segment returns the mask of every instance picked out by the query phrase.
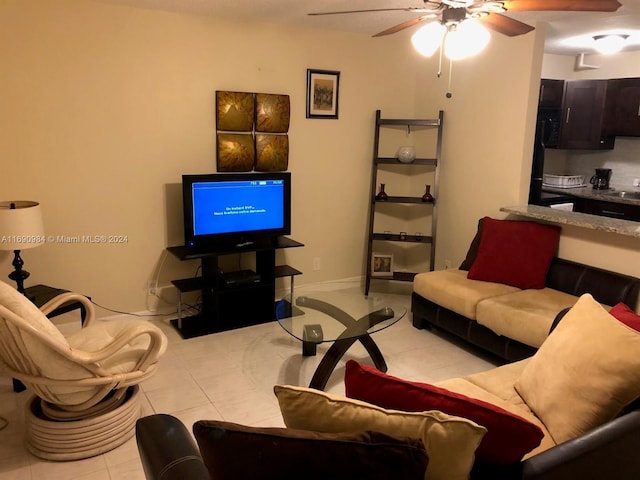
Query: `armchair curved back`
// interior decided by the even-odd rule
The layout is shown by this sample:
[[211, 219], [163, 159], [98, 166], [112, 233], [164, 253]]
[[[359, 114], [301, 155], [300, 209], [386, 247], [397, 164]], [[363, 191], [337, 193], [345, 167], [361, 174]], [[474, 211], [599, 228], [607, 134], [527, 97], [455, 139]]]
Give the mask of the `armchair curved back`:
[[[166, 338], [158, 328], [145, 322], [127, 322], [115, 332], [98, 324], [107, 322], [92, 322], [93, 307], [86, 298], [73, 294], [63, 294], [88, 303], [89, 316], [82, 331], [67, 340], [45, 314], [14, 288], [0, 281], [0, 359], [10, 374], [24, 383], [26, 387], [44, 400], [68, 410], [80, 410], [92, 407], [102, 400], [114, 389], [121, 389], [138, 383], [154, 373], [157, 360], [166, 347]], [[113, 365], [114, 359], [126, 358], [129, 363]], [[73, 337], [73, 346], [69, 343]]]
[[0, 358], [12, 372], [25, 374], [31, 376], [53, 376], [54, 372], [69, 369], [64, 375], [76, 376], [79, 372], [68, 362], [65, 354], [70, 351], [70, 347], [62, 334], [39, 309], [23, 295], [4, 282], [0, 282]]

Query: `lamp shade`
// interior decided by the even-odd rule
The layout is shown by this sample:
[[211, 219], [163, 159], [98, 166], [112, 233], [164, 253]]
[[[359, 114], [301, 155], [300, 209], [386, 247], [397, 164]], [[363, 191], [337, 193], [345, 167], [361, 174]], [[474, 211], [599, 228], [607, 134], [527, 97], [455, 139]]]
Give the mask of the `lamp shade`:
[[485, 27], [475, 20], [466, 20], [458, 24], [456, 28], [449, 31], [445, 39], [445, 53], [447, 57], [453, 60], [457, 60], [472, 56], [478, 53], [486, 47], [490, 40], [490, 33]]
[[437, 21], [434, 21], [416, 31], [412, 37], [412, 44], [417, 51], [424, 56], [431, 57], [440, 46], [446, 31], [446, 27]]
[[2, 201], [0, 204], [0, 250], [22, 250], [39, 246], [45, 241], [42, 215], [40, 206], [38, 202], [30, 201]]

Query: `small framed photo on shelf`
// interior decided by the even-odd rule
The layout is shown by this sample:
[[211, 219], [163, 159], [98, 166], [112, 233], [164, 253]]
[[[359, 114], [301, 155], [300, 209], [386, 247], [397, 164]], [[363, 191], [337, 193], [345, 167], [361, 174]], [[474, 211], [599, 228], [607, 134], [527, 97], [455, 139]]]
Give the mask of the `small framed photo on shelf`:
[[336, 71], [307, 69], [306, 117], [311, 118], [338, 119], [339, 95], [339, 86], [340, 72]]
[[382, 253], [378, 253], [374, 252], [372, 256], [372, 262], [371, 275], [374, 277], [389, 277], [393, 276], [393, 254]]

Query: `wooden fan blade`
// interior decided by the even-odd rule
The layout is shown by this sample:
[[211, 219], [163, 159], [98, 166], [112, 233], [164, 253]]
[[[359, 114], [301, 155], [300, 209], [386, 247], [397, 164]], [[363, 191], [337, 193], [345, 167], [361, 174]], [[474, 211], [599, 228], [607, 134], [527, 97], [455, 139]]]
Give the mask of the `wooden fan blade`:
[[512, 37], [528, 33], [534, 29], [534, 27], [522, 22], [498, 13], [492, 13], [487, 16], [480, 18], [479, 20], [484, 26], [504, 35]]
[[393, 34], [410, 27], [422, 22], [426, 20], [436, 18], [432, 15], [425, 15], [402, 23], [389, 28], [372, 36], [374, 37], [378, 37]]
[[382, 12], [397, 11], [418, 12], [422, 12], [431, 11], [428, 9], [417, 7], [407, 7], [405, 8], [390, 8], [372, 9], [360, 10], [342, 11], [326, 12], [322, 12], [308, 13], [309, 16], [338, 15], [337, 14], [363, 13], [370, 12]]
[[508, 0], [503, 3], [507, 11], [515, 12], [520, 11], [588, 11], [611, 12], [617, 11], [621, 5], [618, 0]]

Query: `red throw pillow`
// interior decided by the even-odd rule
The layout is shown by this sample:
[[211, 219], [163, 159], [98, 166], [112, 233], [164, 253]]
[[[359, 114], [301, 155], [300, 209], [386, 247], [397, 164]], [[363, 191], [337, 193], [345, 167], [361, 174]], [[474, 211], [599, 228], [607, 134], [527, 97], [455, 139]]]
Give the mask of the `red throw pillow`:
[[640, 315], [637, 314], [632, 310], [624, 303], [620, 302], [613, 307], [609, 312], [613, 316], [618, 320], [633, 329], [640, 332]]
[[544, 435], [541, 429], [527, 420], [489, 403], [475, 399], [428, 384], [407, 381], [385, 374], [372, 367], [360, 364], [353, 360], [349, 360], [346, 365], [345, 380], [345, 388], [346, 396], [373, 404], [385, 408], [406, 411], [420, 411], [435, 410], [472, 420], [488, 430], [476, 452], [476, 457], [481, 461], [494, 464], [511, 464], [520, 461], [524, 455], [539, 445]]
[[482, 226], [482, 234], [478, 253], [466, 278], [510, 285], [523, 289], [541, 289], [545, 287], [546, 276], [552, 259], [556, 252], [560, 235], [560, 227], [540, 224], [533, 222], [497, 220], [484, 216]]

